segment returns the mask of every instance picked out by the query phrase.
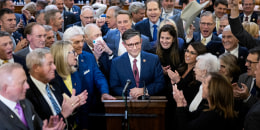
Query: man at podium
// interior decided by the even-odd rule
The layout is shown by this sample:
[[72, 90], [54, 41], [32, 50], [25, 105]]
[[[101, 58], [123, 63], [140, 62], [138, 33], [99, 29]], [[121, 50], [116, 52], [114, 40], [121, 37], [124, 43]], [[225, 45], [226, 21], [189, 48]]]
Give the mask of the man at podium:
[[117, 96], [122, 95], [126, 83], [128, 79], [132, 82], [127, 88], [126, 91], [127, 95], [136, 98], [144, 94], [144, 90], [143, 87], [147, 87], [146, 91], [149, 96], [157, 95], [161, 95], [162, 91], [164, 88], [164, 81], [163, 72], [158, 56], [147, 52], [141, 51], [142, 41], [141, 36], [139, 32], [133, 29], [128, 29], [130, 30], [125, 31], [122, 36], [123, 44], [127, 51], [122, 55], [112, 60], [111, 68], [110, 73], [110, 84], [112, 95]]

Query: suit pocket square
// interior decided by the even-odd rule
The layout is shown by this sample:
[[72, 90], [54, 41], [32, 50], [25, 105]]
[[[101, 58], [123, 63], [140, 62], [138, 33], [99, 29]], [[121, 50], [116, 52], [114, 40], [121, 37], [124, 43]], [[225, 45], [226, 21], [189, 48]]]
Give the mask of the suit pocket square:
[[89, 69], [85, 71], [84, 74], [85, 75], [91, 71]]
[[35, 116], [34, 114], [32, 117], [32, 122], [34, 120]]

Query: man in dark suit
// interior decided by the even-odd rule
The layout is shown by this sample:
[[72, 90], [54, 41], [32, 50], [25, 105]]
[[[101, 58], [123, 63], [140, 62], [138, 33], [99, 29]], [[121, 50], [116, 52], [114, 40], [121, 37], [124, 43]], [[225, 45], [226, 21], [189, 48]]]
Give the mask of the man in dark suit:
[[[145, 91], [150, 95], [160, 95], [164, 87], [164, 80], [162, 68], [159, 59], [157, 55], [152, 54], [141, 51], [141, 36], [139, 32], [132, 29], [128, 29], [130, 30], [125, 31], [122, 37], [124, 47], [126, 48], [127, 52], [123, 54], [123, 55], [112, 60], [111, 68], [110, 73], [110, 85], [113, 95], [120, 96], [122, 94], [124, 87], [123, 87], [128, 79], [130, 79], [132, 83], [128, 87], [131, 92], [127, 92], [128, 95], [136, 98], [144, 94], [144, 90]], [[147, 90], [142, 87], [146, 86]]]
[[159, 28], [160, 22], [164, 19], [160, 18], [161, 12], [161, 7], [158, 1], [154, 0], [151, 0], [146, 2], [146, 14], [148, 18], [144, 20], [137, 23], [136, 24], [134, 28], [140, 32], [142, 34], [148, 37], [149, 37], [150, 42], [152, 42], [157, 40], [157, 33]]
[[13, 46], [12, 41], [10, 37], [9, 33], [0, 31], [0, 66], [6, 63], [15, 63], [13, 62], [21, 64], [23, 66], [26, 73], [26, 75], [28, 71], [27, 70], [26, 63], [25, 65], [25, 60], [17, 56], [13, 55], [12, 50]]
[[[93, 54], [83, 51], [82, 51], [84, 43], [84, 39], [83, 36], [84, 34], [83, 29], [77, 26], [74, 26], [69, 28], [64, 32], [64, 40], [68, 40], [72, 42], [72, 45], [74, 49], [78, 55], [78, 68], [79, 76], [83, 84], [82, 89], [87, 89], [88, 93], [88, 97], [87, 102], [82, 108], [82, 113], [79, 118], [80, 124], [81, 129], [99, 129], [96, 127], [103, 127], [100, 124], [101, 121], [92, 120], [93, 117], [89, 116], [89, 113], [102, 113], [102, 110], [99, 110], [104, 107], [102, 103], [101, 104], [101, 100], [110, 100], [115, 99], [113, 96], [109, 95], [109, 91], [108, 84], [105, 77], [99, 69], [95, 58]], [[97, 122], [100, 125], [96, 125]]]
[[[60, 117], [65, 118], [65, 119], [71, 115], [75, 108], [79, 107], [85, 101], [87, 97], [81, 96], [80, 95], [76, 96], [75, 97], [75, 92], [73, 93], [71, 97], [65, 96], [63, 98], [61, 87], [59, 83], [55, 82], [55, 72], [56, 66], [54, 65], [54, 61], [52, 56], [49, 50], [40, 48], [38, 48], [29, 53], [26, 58], [27, 67], [28, 67], [30, 75], [27, 80], [28, 83], [30, 87], [27, 92], [26, 94], [26, 98], [30, 100], [34, 106], [41, 119], [47, 119], [52, 115], [57, 115]], [[71, 125], [73, 125], [70, 121], [68, 125], [69, 129]]]
[[64, 4], [63, 0], [53, 0], [53, 4], [55, 4], [62, 15], [64, 22], [62, 28], [62, 32], [64, 32], [67, 25], [75, 23], [79, 21], [80, 21], [79, 17], [76, 17], [76, 15], [74, 13], [66, 11], [64, 8]]
[[228, 25], [223, 29], [222, 38], [222, 42], [212, 42], [208, 44], [207, 43], [207, 47], [208, 51], [217, 56], [221, 55], [223, 53], [228, 53], [232, 54], [237, 57], [238, 63], [238, 64], [240, 68], [241, 73], [245, 73], [247, 69], [245, 65], [246, 61], [246, 58], [248, 54], [248, 49], [245, 47], [239, 45], [238, 42], [239, 42], [237, 38], [232, 34], [230, 26]]
[[[44, 129], [42, 130], [51, 129], [64, 129], [65, 125], [61, 119], [60, 121], [56, 115], [56, 117], [51, 117], [50, 120], [49, 124], [47, 124], [47, 120], [45, 120], [42, 125], [42, 121], [38, 115], [35, 111], [33, 106], [25, 97], [27, 89], [29, 89], [29, 86], [26, 80], [27, 78], [23, 69], [22, 66], [16, 63], [8, 63], [6, 64], [1, 66], [0, 69], [0, 74], [1, 72], [0, 78], [2, 79], [0, 83], [0, 111], [1, 115], [0, 122], [1, 124], [0, 129], [14, 129], [27, 130]], [[54, 118], [59, 122], [53, 122], [53, 121]], [[50, 123], [55, 123], [53, 124]]]
[[66, 29], [73, 26], [78, 26], [84, 28], [87, 24], [92, 23], [94, 23], [94, 10], [91, 8], [87, 8], [83, 9], [80, 15], [80, 19], [81, 21], [71, 24], [66, 26]]
[[210, 42], [213, 41], [221, 41], [221, 39], [213, 33], [213, 31], [216, 25], [215, 18], [211, 12], [207, 11], [202, 14], [201, 13], [200, 22], [200, 32], [193, 32], [192, 34], [191, 30], [189, 34], [187, 34], [186, 41], [187, 43], [196, 42], [200, 42], [206, 45]]
[[244, 22], [253, 22], [257, 23], [258, 17], [257, 13], [255, 11], [254, 13], [255, 4], [255, 0], [242, 0], [242, 6], [243, 10], [242, 14], [241, 12], [239, 16], [241, 21]]
[[7, 8], [5, 8], [0, 10], [0, 19], [1, 31], [3, 31], [8, 32], [11, 36], [11, 38], [13, 42], [13, 51], [16, 52], [22, 49], [27, 46], [28, 43], [26, 39], [23, 39], [22, 34], [21, 34], [17, 31], [16, 30], [16, 18], [13, 11]]
[[[186, 34], [185, 33], [184, 28], [184, 24], [183, 24], [184, 22], [181, 18], [181, 14], [183, 13], [178, 13], [168, 18], [174, 20], [176, 24], [178, 31], [178, 37], [182, 37], [181, 38], [185, 39]], [[196, 16], [192, 23], [195, 28], [194, 32], [198, 32], [199, 30], [199, 25], [200, 19], [197, 17]], [[183, 3], [183, 9], [182, 7], [183, 11], [187, 5], [188, 5], [190, 1], [188, 0], [184, 0]]]
[[26, 26], [25, 30], [25, 34], [27, 37], [28, 42], [29, 40], [29, 46], [28, 46], [25, 48], [15, 53], [15, 55], [20, 57], [24, 59], [25, 59], [27, 54], [31, 51], [37, 48], [44, 48], [45, 46], [45, 42], [46, 32], [43, 26], [37, 23], [33, 22], [34, 23], [30, 23]]
[[[112, 50], [115, 57], [124, 54], [126, 51], [125, 47], [123, 45], [122, 36], [125, 31], [129, 29], [131, 29], [132, 21], [131, 17], [127, 11], [123, 10], [119, 11], [116, 17], [117, 29], [111, 30], [108, 32], [107, 33], [103, 38], [107, 44], [110, 49]], [[152, 49], [149, 41], [148, 37], [147, 37], [143, 35], [141, 36], [142, 40], [142, 49], [149, 52]]]
[[145, 16], [145, 4], [142, 3], [138, 1], [136, 2], [134, 2], [130, 3], [128, 10], [132, 18], [132, 20], [133, 26], [140, 21], [142, 21]]

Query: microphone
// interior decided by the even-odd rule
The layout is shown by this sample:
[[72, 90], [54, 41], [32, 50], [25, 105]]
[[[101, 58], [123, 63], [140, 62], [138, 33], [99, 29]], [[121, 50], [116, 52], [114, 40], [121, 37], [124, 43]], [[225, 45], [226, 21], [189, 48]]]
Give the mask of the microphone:
[[123, 94], [125, 94], [128, 87], [131, 83], [131, 80], [129, 79], [127, 79], [125, 86], [123, 90]]

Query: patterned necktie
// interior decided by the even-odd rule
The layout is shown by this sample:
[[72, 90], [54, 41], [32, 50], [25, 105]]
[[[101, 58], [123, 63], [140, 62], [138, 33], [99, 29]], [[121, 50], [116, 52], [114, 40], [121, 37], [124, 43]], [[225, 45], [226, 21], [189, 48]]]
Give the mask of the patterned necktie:
[[4, 60], [3, 63], [4, 64], [8, 63], [8, 60]]
[[62, 40], [62, 39], [58, 33], [58, 31], [56, 35], [57, 40]]
[[219, 30], [220, 24], [220, 19], [217, 19], [216, 28], [217, 32]]
[[202, 44], [206, 45], [206, 38], [203, 38], [201, 41]]
[[136, 84], [136, 87], [139, 87], [139, 72], [136, 64], [137, 60], [135, 58], [133, 61], [133, 72]]
[[155, 23], [153, 26], [154, 30], [153, 33], [153, 41], [156, 41], [157, 39], [157, 25]]
[[20, 103], [17, 103], [15, 107], [15, 109], [16, 109], [21, 120], [25, 126], [28, 126], [26, 120], [21, 106]]
[[59, 114], [61, 111], [57, 103], [51, 93], [51, 91], [49, 86], [47, 83], [46, 88], [47, 94], [51, 102], [53, 107], [54, 107], [56, 114]]
[[247, 23], [248, 21], [248, 17], [246, 15], [245, 20]]

